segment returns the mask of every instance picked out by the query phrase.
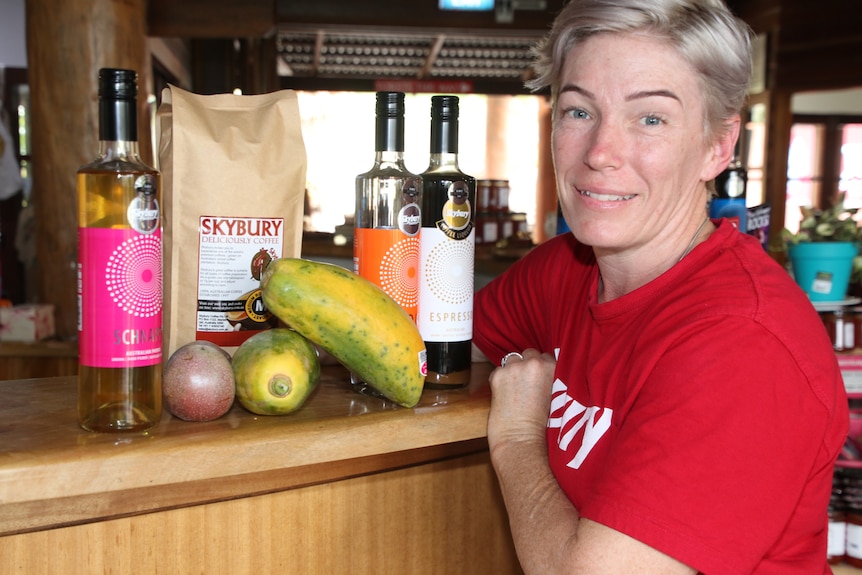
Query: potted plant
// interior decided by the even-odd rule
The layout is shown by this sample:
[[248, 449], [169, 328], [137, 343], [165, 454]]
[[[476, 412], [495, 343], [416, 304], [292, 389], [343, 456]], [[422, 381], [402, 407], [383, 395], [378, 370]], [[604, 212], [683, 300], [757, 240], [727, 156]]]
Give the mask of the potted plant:
[[[846, 299], [855, 259], [859, 257], [859, 246], [862, 235], [858, 222], [854, 217], [859, 209], [844, 207], [845, 193], [840, 193], [836, 204], [826, 209], [802, 207], [802, 218], [798, 232], [794, 233], [784, 228], [782, 235], [788, 250], [788, 254], [795, 279], [813, 302], [838, 302]], [[859, 269], [862, 274], [862, 260], [857, 260]]]

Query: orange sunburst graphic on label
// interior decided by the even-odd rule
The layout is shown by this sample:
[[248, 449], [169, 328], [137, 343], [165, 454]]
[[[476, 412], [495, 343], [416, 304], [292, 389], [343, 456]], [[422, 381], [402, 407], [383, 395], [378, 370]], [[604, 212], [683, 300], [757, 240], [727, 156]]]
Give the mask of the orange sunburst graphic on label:
[[409, 237], [403, 239], [390, 247], [384, 255], [380, 264], [379, 275], [382, 288], [397, 302], [406, 309], [415, 308], [418, 304], [418, 271], [420, 247], [419, 239], [415, 237]]

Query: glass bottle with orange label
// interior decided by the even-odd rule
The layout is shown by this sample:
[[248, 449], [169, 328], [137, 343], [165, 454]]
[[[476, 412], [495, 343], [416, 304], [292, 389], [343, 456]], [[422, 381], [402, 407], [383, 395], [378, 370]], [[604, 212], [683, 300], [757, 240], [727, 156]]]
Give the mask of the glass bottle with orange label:
[[[404, 128], [405, 94], [400, 92], [377, 92], [376, 97], [375, 159], [372, 169], [356, 177], [356, 195], [354, 241], [354, 272], [377, 285], [401, 305], [415, 322], [418, 303], [419, 236], [421, 228], [420, 204], [422, 187], [421, 178], [407, 169], [404, 163]], [[352, 376], [354, 387], [361, 392], [368, 391], [362, 383]]]

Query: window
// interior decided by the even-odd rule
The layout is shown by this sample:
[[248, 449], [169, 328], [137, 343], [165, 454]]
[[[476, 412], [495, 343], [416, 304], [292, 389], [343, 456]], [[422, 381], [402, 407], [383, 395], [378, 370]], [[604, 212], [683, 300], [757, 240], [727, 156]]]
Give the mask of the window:
[[800, 206], [826, 206], [834, 203], [838, 193], [846, 192], [845, 203], [848, 207], [862, 208], [862, 116], [820, 116], [796, 115], [792, 126], [788, 160], [785, 226], [792, 231], [797, 231], [801, 218]]
[[862, 123], [843, 124], [841, 131], [840, 166], [838, 188], [840, 192], [846, 192], [846, 204], [853, 207], [862, 207]]
[[746, 200], [748, 207], [754, 207], [762, 204], [765, 200], [765, 192], [763, 184], [765, 164], [766, 118], [766, 104], [759, 103], [753, 105], [749, 110], [749, 117], [746, 123], [744, 133], [739, 135], [745, 148], [745, 158], [744, 165], [747, 171]]
[[822, 125], [797, 123], [792, 126], [788, 160], [785, 225], [789, 230], [797, 231], [801, 218], [800, 207], [805, 206], [817, 205], [819, 202], [822, 173], [820, 169], [821, 164], [823, 133]]
[[[355, 199], [355, 176], [371, 169], [374, 157], [375, 93], [371, 92], [320, 92], [298, 92], [307, 160], [307, 190], [310, 213], [307, 224], [309, 231], [331, 232], [353, 214]], [[503, 96], [502, 108], [505, 112], [496, 117], [489, 109], [489, 96], [463, 93], [459, 97], [459, 165], [464, 172], [480, 179], [508, 179], [510, 186], [510, 211], [526, 213], [529, 226], [535, 225], [539, 143], [539, 115], [541, 100], [539, 96]], [[405, 100], [405, 165], [416, 174], [427, 168], [430, 139], [430, 94], [407, 94]]]
[[28, 183], [25, 187], [23, 200], [25, 205], [29, 199], [30, 155], [31, 151], [30, 118], [30, 100], [29, 85], [27, 79], [27, 70], [22, 68], [4, 68], [0, 67], [0, 105], [3, 109], [2, 116], [14, 140], [14, 151], [21, 167], [21, 177]]

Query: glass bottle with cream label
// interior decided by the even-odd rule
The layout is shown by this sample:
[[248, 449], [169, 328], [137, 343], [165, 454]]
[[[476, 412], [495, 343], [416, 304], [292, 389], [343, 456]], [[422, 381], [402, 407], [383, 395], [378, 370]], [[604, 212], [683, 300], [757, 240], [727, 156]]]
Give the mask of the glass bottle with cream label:
[[[407, 169], [404, 163], [404, 128], [405, 94], [400, 92], [377, 92], [376, 99], [375, 160], [371, 170], [356, 177], [356, 194], [354, 240], [354, 271], [379, 287], [395, 300], [415, 322], [418, 302], [418, 284], [421, 183], [421, 178]], [[352, 374], [351, 378], [357, 391], [372, 393], [367, 387]]]
[[140, 160], [137, 137], [137, 74], [131, 70], [105, 68], [99, 71], [99, 157], [77, 171], [78, 219], [78, 324], [79, 346], [78, 405], [79, 424], [85, 429], [98, 432], [142, 431], [156, 425], [161, 417], [162, 337], [162, 229], [160, 173]]
[[475, 223], [476, 179], [460, 171], [458, 163], [458, 134], [459, 100], [456, 96], [433, 96], [431, 110], [431, 134], [429, 168], [421, 174], [423, 183], [421, 250], [418, 327], [426, 345], [428, 366], [426, 385], [433, 388], [451, 388], [467, 386], [470, 378], [474, 281]]

